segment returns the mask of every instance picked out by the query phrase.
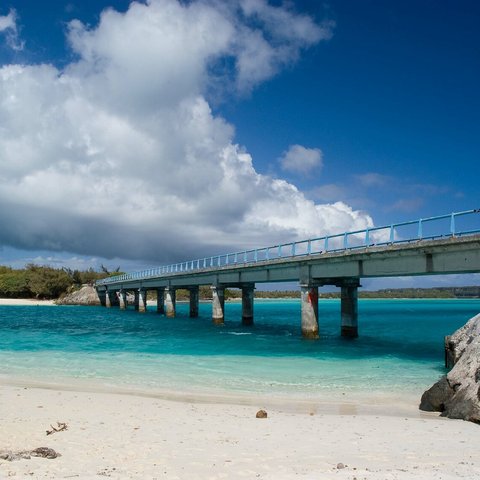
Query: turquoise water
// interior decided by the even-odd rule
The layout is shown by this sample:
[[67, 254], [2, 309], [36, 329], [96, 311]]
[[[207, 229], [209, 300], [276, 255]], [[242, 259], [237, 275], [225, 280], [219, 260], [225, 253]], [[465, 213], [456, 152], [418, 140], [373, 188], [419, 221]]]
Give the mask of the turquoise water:
[[317, 342], [300, 338], [300, 305], [298, 300], [283, 301], [255, 301], [255, 327], [243, 327], [240, 322], [241, 304], [231, 303], [226, 304], [226, 322], [224, 326], [214, 326], [211, 321], [211, 305], [200, 304], [200, 318], [189, 319], [187, 304], [177, 304], [177, 318], [169, 319], [156, 313], [154, 307], [147, 313], [95, 307], [0, 306], [0, 376], [8, 381], [14, 379], [33, 379], [39, 382], [68, 383], [83, 381], [106, 387], [159, 392], [265, 394], [314, 397], [324, 393], [364, 390], [382, 392], [420, 391], [429, 386], [444, 372], [443, 337], [455, 330], [480, 311], [480, 300], [364, 300], [359, 302], [359, 338], [354, 340], [344, 339], [339, 336], [340, 305], [338, 300], [320, 300], [320, 338]]

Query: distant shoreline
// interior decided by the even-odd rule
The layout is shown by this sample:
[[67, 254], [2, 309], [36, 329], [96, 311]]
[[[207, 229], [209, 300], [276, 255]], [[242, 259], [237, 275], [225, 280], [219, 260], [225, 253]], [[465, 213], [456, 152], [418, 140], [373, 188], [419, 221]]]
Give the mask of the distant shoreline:
[[[57, 306], [56, 300], [23, 299], [0, 298], [0, 306]], [[389, 301], [412, 300], [427, 300], [450, 301], [454, 300], [458, 301], [473, 300], [480, 300], [474, 297], [455, 298], [419, 297], [415, 298], [409, 297], [392, 297], [388, 298], [382, 297], [374, 298], [370, 297], [368, 298], [359, 298], [359, 301], [372, 301], [385, 300]], [[262, 297], [254, 299], [256, 302], [289, 301], [300, 301], [300, 298], [290, 297]], [[241, 303], [242, 299], [240, 298], [225, 299], [225, 303]], [[318, 301], [339, 301], [339, 298], [324, 298], [320, 297]], [[156, 300], [149, 300], [147, 305], [151, 306], [156, 305]], [[212, 301], [208, 299], [201, 299], [200, 303], [209, 303]], [[177, 303], [189, 303], [188, 299], [186, 300], [177, 300]]]
[[28, 299], [18, 299], [4, 298], [0, 298], [0, 306], [56, 306], [55, 300], [50, 300]]

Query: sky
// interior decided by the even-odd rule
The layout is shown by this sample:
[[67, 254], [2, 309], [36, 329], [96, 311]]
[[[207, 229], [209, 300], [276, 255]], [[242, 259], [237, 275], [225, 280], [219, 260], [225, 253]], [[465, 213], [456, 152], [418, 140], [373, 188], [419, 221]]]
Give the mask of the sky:
[[[254, 0], [154, 0], [133, 2], [122, 0], [0, 0], [0, 263], [20, 267], [29, 262], [76, 268], [97, 268], [102, 264], [128, 271], [217, 254], [480, 207], [478, 189], [480, 138], [478, 115], [480, 108], [480, 5], [477, 1], [384, 0], [280, 1]], [[432, 278], [430, 284], [478, 284], [478, 276]], [[425, 285], [416, 279], [398, 279], [392, 285]], [[368, 281], [368, 285], [385, 286], [385, 281]]]

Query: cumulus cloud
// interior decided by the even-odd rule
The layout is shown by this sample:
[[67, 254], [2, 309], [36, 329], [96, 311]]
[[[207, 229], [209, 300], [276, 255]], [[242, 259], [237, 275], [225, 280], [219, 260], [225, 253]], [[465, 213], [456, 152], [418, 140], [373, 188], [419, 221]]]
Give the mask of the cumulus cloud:
[[18, 34], [16, 21], [17, 17], [15, 9], [11, 9], [7, 15], [3, 16], [0, 15], [0, 33], [4, 34], [6, 39], [7, 45], [11, 48], [15, 50], [22, 50], [25, 44], [19, 39]]
[[318, 175], [321, 171], [323, 167], [323, 154], [321, 150], [317, 148], [309, 148], [299, 145], [291, 145], [287, 151], [285, 151], [279, 159], [281, 166], [283, 170], [295, 173], [306, 174], [313, 172]]
[[[175, 0], [149, 0], [146, 4], [133, 2], [124, 14], [111, 9], [102, 12], [98, 26], [90, 28], [75, 20], [68, 25], [68, 40], [78, 59], [61, 70], [51, 65], [4, 65], [0, 70], [0, 244], [22, 248], [158, 262], [178, 260], [349, 229], [359, 229], [372, 224], [371, 218], [341, 202], [321, 205], [309, 200], [292, 184], [257, 173], [248, 150], [235, 143], [233, 126], [210, 110], [207, 93], [218, 76], [217, 65], [227, 58], [235, 65], [226, 78], [239, 88], [249, 88], [271, 76], [281, 65], [294, 60], [300, 49], [328, 37], [321, 25], [284, 7], [273, 7], [260, 0], [225, 4], [204, 0], [186, 3]], [[265, 47], [263, 57], [249, 60], [256, 64], [268, 62], [272, 68], [254, 76], [243, 63], [254, 44]], [[320, 151], [313, 162], [322, 163]]]

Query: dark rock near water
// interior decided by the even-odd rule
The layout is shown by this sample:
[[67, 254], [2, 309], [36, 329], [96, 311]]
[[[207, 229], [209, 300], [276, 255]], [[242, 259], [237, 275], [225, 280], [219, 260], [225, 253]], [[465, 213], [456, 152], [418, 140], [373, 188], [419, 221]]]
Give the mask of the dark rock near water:
[[100, 305], [100, 300], [94, 287], [90, 285], [83, 285], [80, 289], [68, 294], [61, 298], [56, 301], [58, 305]]
[[442, 416], [480, 423], [480, 314], [467, 321], [466, 325], [458, 330], [452, 335], [446, 339], [446, 355], [447, 363], [453, 363], [453, 369], [423, 394], [420, 405], [420, 410], [442, 412]]

